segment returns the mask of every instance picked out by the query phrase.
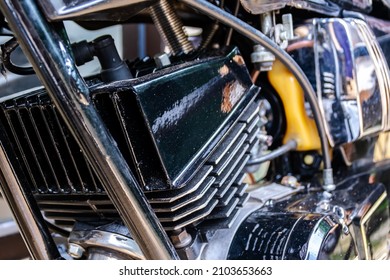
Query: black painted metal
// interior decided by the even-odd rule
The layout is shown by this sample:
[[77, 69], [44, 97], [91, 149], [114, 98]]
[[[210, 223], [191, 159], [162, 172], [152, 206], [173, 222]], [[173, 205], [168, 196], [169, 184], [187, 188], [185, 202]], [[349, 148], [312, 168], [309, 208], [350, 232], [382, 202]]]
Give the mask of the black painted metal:
[[[258, 88], [253, 86], [245, 65], [235, 62], [240, 56], [236, 48], [224, 55], [220, 54], [214, 58], [207, 58], [181, 64], [158, 71], [154, 75], [145, 76], [138, 80], [104, 85], [94, 90], [94, 102], [105, 120], [110, 121], [114, 112], [118, 117], [123, 129], [110, 129], [113, 135], [119, 131], [124, 131], [126, 141], [137, 167], [136, 172], [148, 190], [179, 188], [185, 184], [219, 141], [236, 120], [245, 107], [258, 91]], [[109, 110], [103, 110], [109, 103], [113, 103]], [[237, 103], [228, 108], [231, 101]]]
[[[340, 259], [353, 259], [357, 257], [364, 259], [378, 258], [379, 254], [386, 251], [386, 237], [390, 229], [389, 206], [384, 185], [379, 183], [373, 184], [368, 184], [366, 176], [362, 176], [357, 179], [351, 180], [339, 186], [332, 197], [320, 192], [299, 194], [270, 206], [266, 206], [252, 213], [240, 226], [230, 248], [229, 259]], [[345, 216], [342, 223], [335, 209], [343, 209]], [[372, 240], [365, 240], [363, 236], [371, 236]], [[348, 233], [343, 229], [344, 225], [348, 227]], [[365, 256], [365, 252], [369, 252], [369, 256]], [[355, 233], [353, 238], [351, 232]]]
[[[248, 73], [236, 49], [231, 49], [224, 53], [217, 53], [211, 58], [199, 56], [195, 62], [181, 60], [177, 64], [133, 80], [117, 82], [98, 86], [101, 82], [95, 79], [88, 81], [93, 89], [94, 103], [124, 156], [143, 187], [154, 211], [166, 230], [175, 230], [191, 224], [206, 227], [218, 228], [229, 225], [247, 198], [246, 185], [242, 183], [244, 167], [249, 158], [250, 149], [257, 143], [259, 100], [255, 98], [258, 88], [252, 86]], [[61, 224], [71, 224], [75, 221], [91, 221], [120, 219], [118, 214], [84, 155], [44, 90], [40, 90], [5, 101], [1, 105], [0, 120], [6, 128], [7, 133], [28, 181], [33, 188], [34, 196], [45, 215]], [[155, 123], [160, 125], [159, 129], [152, 130]], [[172, 156], [176, 160], [167, 162]]]
[[52, 237], [40, 210], [34, 198], [33, 193], [34, 189], [25, 181], [23, 176], [18, 178], [16, 174], [21, 174], [22, 172], [20, 165], [16, 164], [10, 168], [10, 162], [17, 162], [15, 153], [13, 152], [3, 126], [0, 123], [0, 142], [1, 164], [0, 173], [0, 186], [2, 193], [10, 208], [19, 227], [20, 232], [32, 258], [35, 259], [60, 259], [61, 257], [56, 245]]

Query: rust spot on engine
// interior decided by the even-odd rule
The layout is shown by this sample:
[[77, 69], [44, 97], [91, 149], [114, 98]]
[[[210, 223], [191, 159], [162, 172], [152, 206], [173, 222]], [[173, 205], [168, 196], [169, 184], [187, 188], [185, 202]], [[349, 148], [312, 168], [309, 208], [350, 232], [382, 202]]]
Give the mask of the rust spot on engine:
[[219, 73], [221, 76], [222, 77], [227, 76], [225, 75], [229, 74], [230, 70], [229, 69], [226, 65], [224, 65], [219, 69]]
[[242, 97], [245, 91], [244, 87], [237, 81], [236, 81], [228, 83], [224, 88], [223, 91], [221, 110], [224, 113], [229, 113]]
[[233, 57], [234, 62], [235, 62], [239, 65], [241, 66], [246, 64], [245, 63], [245, 62], [242, 56], [241, 55], [237, 55]]

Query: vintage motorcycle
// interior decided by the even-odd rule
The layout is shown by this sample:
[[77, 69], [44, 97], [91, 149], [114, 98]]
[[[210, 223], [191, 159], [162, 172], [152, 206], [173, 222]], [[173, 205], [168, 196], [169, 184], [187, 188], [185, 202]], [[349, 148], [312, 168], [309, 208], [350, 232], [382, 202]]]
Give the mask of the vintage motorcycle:
[[[36, 74], [43, 86], [15, 91], [10, 84], [0, 98], [0, 168], [2, 195], [9, 204], [32, 259], [385, 259], [389, 256], [390, 126], [390, 80], [388, 63], [390, 56], [390, 2], [386, 0], [177, 0], [46, 0], [1, 0], [1, 33], [6, 40], [1, 46], [1, 68], [4, 78], [13, 73], [19, 75], [18, 86], [28, 85], [26, 80]], [[96, 30], [109, 26], [131, 23], [154, 24], [168, 51], [129, 61], [121, 58], [110, 34], [88, 41], [71, 42], [63, 23], [70, 20], [87, 29]], [[100, 62], [101, 70], [97, 74], [82, 76], [78, 67], [95, 58]], [[31, 65], [18, 64], [17, 60], [24, 54]], [[191, 35], [188, 27], [202, 31]], [[133, 35], [124, 33], [123, 37], [130, 41]]]

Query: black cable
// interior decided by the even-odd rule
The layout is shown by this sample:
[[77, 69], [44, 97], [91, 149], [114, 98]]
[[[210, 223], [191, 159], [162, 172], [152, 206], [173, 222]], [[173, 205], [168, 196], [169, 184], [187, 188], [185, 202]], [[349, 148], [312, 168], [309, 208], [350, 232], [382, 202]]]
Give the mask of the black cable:
[[6, 69], [13, 73], [20, 75], [28, 75], [35, 74], [34, 68], [30, 67], [24, 67], [18, 66], [12, 63], [11, 60], [11, 55], [12, 53], [19, 45], [15, 37], [14, 37], [0, 46], [1, 50], [3, 63]]

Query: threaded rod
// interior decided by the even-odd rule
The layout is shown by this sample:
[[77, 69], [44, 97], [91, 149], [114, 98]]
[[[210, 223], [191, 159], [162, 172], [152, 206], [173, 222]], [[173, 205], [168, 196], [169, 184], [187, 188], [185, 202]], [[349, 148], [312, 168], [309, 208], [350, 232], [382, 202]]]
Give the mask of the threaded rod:
[[170, 0], [160, 0], [160, 2], [150, 8], [150, 13], [158, 31], [161, 35], [165, 43], [171, 50], [172, 54], [187, 53], [191, 52], [193, 48], [185, 33], [183, 29], [183, 25], [180, 19], [175, 12], [172, 4]]

